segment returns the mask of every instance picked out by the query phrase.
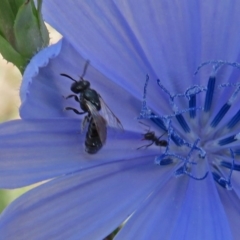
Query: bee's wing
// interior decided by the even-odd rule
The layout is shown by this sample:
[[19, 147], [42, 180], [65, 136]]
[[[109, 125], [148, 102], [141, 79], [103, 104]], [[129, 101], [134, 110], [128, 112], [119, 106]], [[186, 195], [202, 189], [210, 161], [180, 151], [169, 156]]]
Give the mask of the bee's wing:
[[91, 102], [87, 101], [85, 101], [88, 108], [90, 112], [97, 129], [97, 131], [99, 135], [100, 139], [103, 145], [104, 143], [105, 145], [107, 133], [107, 123], [105, 119], [101, 116], [96, 108]]
[[123, 131], [124, 130], [122, 125], [120, 121], [111, 110], [104, 101], [99, 94], [99, 98], [101, 103], [101, 108], [102, 114], [106, 120], [109, 126], [116, 128], [117, 128]]

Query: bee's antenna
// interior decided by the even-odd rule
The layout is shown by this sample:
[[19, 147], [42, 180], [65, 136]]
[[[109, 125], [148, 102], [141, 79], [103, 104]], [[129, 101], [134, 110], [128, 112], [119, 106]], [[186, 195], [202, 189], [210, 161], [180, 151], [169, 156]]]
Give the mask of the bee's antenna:
[[64, 76], [70, 79], [75, 82], [76, 82], [78, 81], [74, 79], [70, 76], [66, 74], [62, 73], [59, 75]]
[[90, 62], [91, 61], [87, 60], [84, 67], [83, 72], [80, 78], [83, 80], [84, 75], [85, 77], [86, 71], [87, 69]]

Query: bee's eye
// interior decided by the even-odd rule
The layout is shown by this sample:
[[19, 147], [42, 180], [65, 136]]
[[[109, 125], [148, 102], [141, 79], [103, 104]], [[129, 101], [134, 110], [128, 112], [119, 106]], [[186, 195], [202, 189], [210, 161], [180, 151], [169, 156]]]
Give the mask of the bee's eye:
[[73, 83], [71, 87], [71, 91], [75, 93], [80, 93], [81, 92], [83, 88], [81, 83], [77, 82]]

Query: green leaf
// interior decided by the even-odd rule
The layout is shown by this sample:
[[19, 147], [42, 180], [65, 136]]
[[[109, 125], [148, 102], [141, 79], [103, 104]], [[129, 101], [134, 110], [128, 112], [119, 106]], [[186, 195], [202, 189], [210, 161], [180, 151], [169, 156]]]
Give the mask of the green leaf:
[[39, 20], [37, 15], [33, 13], [37, 10], [35, 10], [34, 2], [30, 1], [29, 2], [23, 5], [19, 10], [16, 17], [14, 25], [14, 30], [16, 41], [16, 48], [19, 53], [25, 57], [30, 58], [35, 54], [42, 48], [46, 46], [44, 41], [42, 35], [41, 31], [39, 27]]
[[16, 16], [19, 9], [23, 4], [27, 2], [27, 0], [9, 0], [9, 4], [11, 5], [11, 8], [13, 12], [14, 16]]
[[41, 9], [42, 4], [42, 0], [38, 0], [37, 13], [37, 17], [39, 22], [39, 26], [43, 42], [44, 46], [48, 46], [49, 44], [49, 33], [45, 24], [42, 18]]
[[0, 0], [0, 51], [5, 59], [11, 62], [17, 66], [22, 73], [26, 66], [27, 62], [40, 50], [45, 47], [49, 44], [49, 34], [47, 29], [42, 18], [41, 12], [42, 0], [37, 0], [37, 8], [35, 5], [33, 0]]
[[22, 74], [23, 72], [23, 71], [28, 62], [27, 59], [24, 58], [16, 51], [15, 50], [8, 41], [1, 36], [0, 37], [0, 52], [5, 59], [10, 62], [17, 66], [21, 72]]
[[0, 0], [0, 29], [1, 35], [5, 38], [12, 44], [14, 44], [14, 36], [13, 32], [14, 18], [15, 18], [9, 2], [9, 0]]

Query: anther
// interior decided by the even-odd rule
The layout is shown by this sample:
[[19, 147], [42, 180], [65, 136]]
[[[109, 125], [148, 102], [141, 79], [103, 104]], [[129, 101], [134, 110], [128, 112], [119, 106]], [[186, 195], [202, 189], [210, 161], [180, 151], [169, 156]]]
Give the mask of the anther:
[[208, 83], [208, 85], [206, 95], [204, 107], [204, 111], [207, 112], [209, 112], [212, 104], [212, 102], [214, 91], [216, 79], [215, 76], [214, 77], [210, 77]]
[[213, 178], [219, 185], [228, 190], [232, 190], [232, 186], [231, 185], [227, 180], [222, 177], [217, 173], [216, 172], [212, 172]]
[[227, 126], [230, 130], [232, 128], [240, 121], [240, 110], [239, 110], [228, 123]]
[[195, 110], [196, 106], [196, 95], [191, 95], [190, 97], [189, 104], [189, 108], [190, 108], [194, 109], [189, 111], [190, 118], [195, 118], [196, 116], [196, 108]]
[[218, 144], [221, 146], [229, 144], [234, 142], [237, 141], [236, 136], [237, 135], [234, 135], [230, 136], [219, 141]]
[[220, 163], [222, 164], [220, 165], [230, 168], [230, 172], [228, 177], [226, 180], [225, 178], [220, 176], [217, 172], [212, 172], [214, 180], [221, 186], [226, 189], [228, 190], [232, 190], [231, 177], [234, 169], [240, 167], [237, 165], [235, 165], [235, 159], [233, 150], [230, 148], [229, 150], [231, 155], [232, 161], [231, 165], [227, 162], [224, 161]]
[[186, 121], [182, 115], [181, 114], [177, 114], [179, 115], [176, 115], [176, 118], [183, 129], [186, 133], [189, 133], [190, 131], [190, 129]]
[[213, 120], [210, 125], [211, 125], [211, 127], [215, 128], [226, 114], [230, 108], [231, 106], [230, 104], [226, 103], [225, 103], [217, 114]]

